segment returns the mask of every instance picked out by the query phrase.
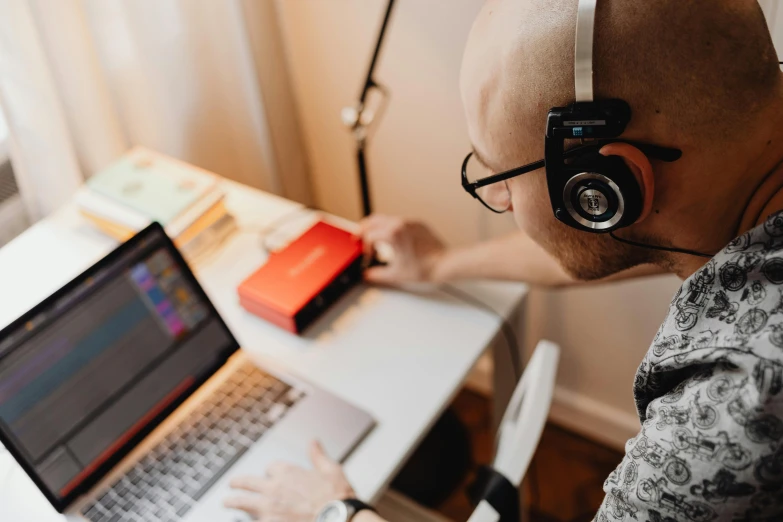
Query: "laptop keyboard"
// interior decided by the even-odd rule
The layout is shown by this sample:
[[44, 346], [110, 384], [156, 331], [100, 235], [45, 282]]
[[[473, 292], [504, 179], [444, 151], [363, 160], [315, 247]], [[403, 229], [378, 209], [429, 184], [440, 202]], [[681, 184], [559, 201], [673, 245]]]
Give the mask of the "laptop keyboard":
[[179, 520], [245, 451], [262, 436], [264, 432], [282, 418], [288, 409], [303, 397], [304, 393], [264, 373], [248, 362], [227, 379], [172, 432], [144, 457], [96, 501], [83, 509], [82, 514], [91, 522], [163, 522]]

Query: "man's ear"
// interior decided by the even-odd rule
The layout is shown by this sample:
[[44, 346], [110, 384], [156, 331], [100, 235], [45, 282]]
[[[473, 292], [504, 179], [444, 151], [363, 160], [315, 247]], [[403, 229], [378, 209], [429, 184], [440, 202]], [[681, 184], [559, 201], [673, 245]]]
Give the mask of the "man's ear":
[[618, 156], [622, 158], [633, 173], [636, 178], [641, 190], [643, 200], [643, 204], [641, 213], [637, 223], [642, 221], [649, 215], [652, 210], [655, 185], [652, 165], [646, 155], [637, 148], [630, 144], [626, 143], [611, 143], [601, 148], [599, 152], [605, 156]]

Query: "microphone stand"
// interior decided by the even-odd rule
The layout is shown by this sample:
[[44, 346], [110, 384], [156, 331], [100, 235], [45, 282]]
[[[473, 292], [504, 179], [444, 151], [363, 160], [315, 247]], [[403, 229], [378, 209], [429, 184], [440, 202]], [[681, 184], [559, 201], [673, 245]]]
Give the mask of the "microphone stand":
[[[388, 0], [386, 11], [373, 54], [371, 59], [366, 78], [357, 103], [352, 107], [344, 108], [342, 112], [343, 123], [351, 130], [356, 144], [356, 159], [361, 190], [363, 215], [368, 216], [372, 211], [368, 174], [365, 153], [370, 126], [376, 121], [376, 117], [380, 118], [388, 103], [389, 92], [384, 86], [376, 82], [374, 78], [374, 73], [395, 0]], [[372, 91], [377, 91], [381, 97], [376, 110], [368, 109], [367, 104], [368, 97]]]

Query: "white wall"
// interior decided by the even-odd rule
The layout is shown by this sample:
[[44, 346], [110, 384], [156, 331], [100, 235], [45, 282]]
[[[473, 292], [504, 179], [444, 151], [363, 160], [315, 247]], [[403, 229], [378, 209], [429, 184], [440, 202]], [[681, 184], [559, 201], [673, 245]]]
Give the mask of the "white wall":
[[772, 31], [772, 36], [779, 55], [781, 54], [781, 49], [783, 49], [783, 3], [779, 0], [759, 0], [759, 2], [764, 11]]
[[[389, 110], [372, 141], [369, 157], [376, 211], [422, 218], [431, 224], [451, 243], [470, 243], [512, 228], [506, 217], [496, 218], [464, 194], [458, 182], [458, 166], [469, 148], [458, 89], [458, 74], [464, 42], [482, 0], [398, 0], [377, 77], [393, 91]], [[638, 427], [632, 395], [633, 376], [680, 282], [673, 276], [598, 288], [535, 294], [531, 297], [526, 339], [528, 346], [542, 336], [561, 343], [563, 349], [553, 416], [560, 422], [583, 430], [589, 434], [620, 446]], [[317, 201], [324, 209], [352, 218], [359, 217], [360, 207], [350, 134], [340, 124], [339, 110], [356, 99], [385, 3], [381, 0], [277, 0], [310, 158]]]
[[[469, 148], [458, 88], [458, 76], [462, 50], [473, 19], [482, 2], [478, 0], [398, 0], [376, 77], [390, 88], [392, 93], [389, 109], [371, 140], [368, 155], [373, 200], [376, 211], [426, 218], [451, 242], [472, 242], [479, 238], [488, 216], [462, 190], [459, 184], [459, 167]], [[318, 203], [325, 209], [350, 218], [360, 218], [360, 200], [354, 160], [354, 142], [340, 120], [340, 110], [357, 99], [385, 6], [383, 0], [276, 0], [281, 20], [310, 156], [312, 176]], [[492, 229], [503, 226], [509, 221], [504, 217], [489, 225]]]

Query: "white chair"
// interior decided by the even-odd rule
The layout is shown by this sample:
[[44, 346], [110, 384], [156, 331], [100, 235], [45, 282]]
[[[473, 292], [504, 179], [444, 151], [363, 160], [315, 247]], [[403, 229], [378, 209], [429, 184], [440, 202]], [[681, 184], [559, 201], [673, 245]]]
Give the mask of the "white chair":
[[[546, 422], [553, 394], [560, 349], [556, 344], [544, 340], [540, 341], [521, 378], [517, 385], [498, 429], [495, 456], [492, 466], [494, 470], [504, 476], [518, 490], [538, 444]], [[498, 522], [501, 516], [489, 502], [481, 500], [468, 522]]]
[[[538, 444], [546, 422], [553, 394], [560, 349], [556, 344], [548, 341], [540, 341], [514, 391], [499, 427], [496, 439], [495, 457], [491, 467], [503, 476], [518, 490]], [[389, 490], [377, 505], [379, 513], [391, 522], [448, 522], [443, 517], [423, 507], [395, 492]], [[498, 522], [501, 516], [487, 500], [481, 500], [469, 519], [469, 522]]]

